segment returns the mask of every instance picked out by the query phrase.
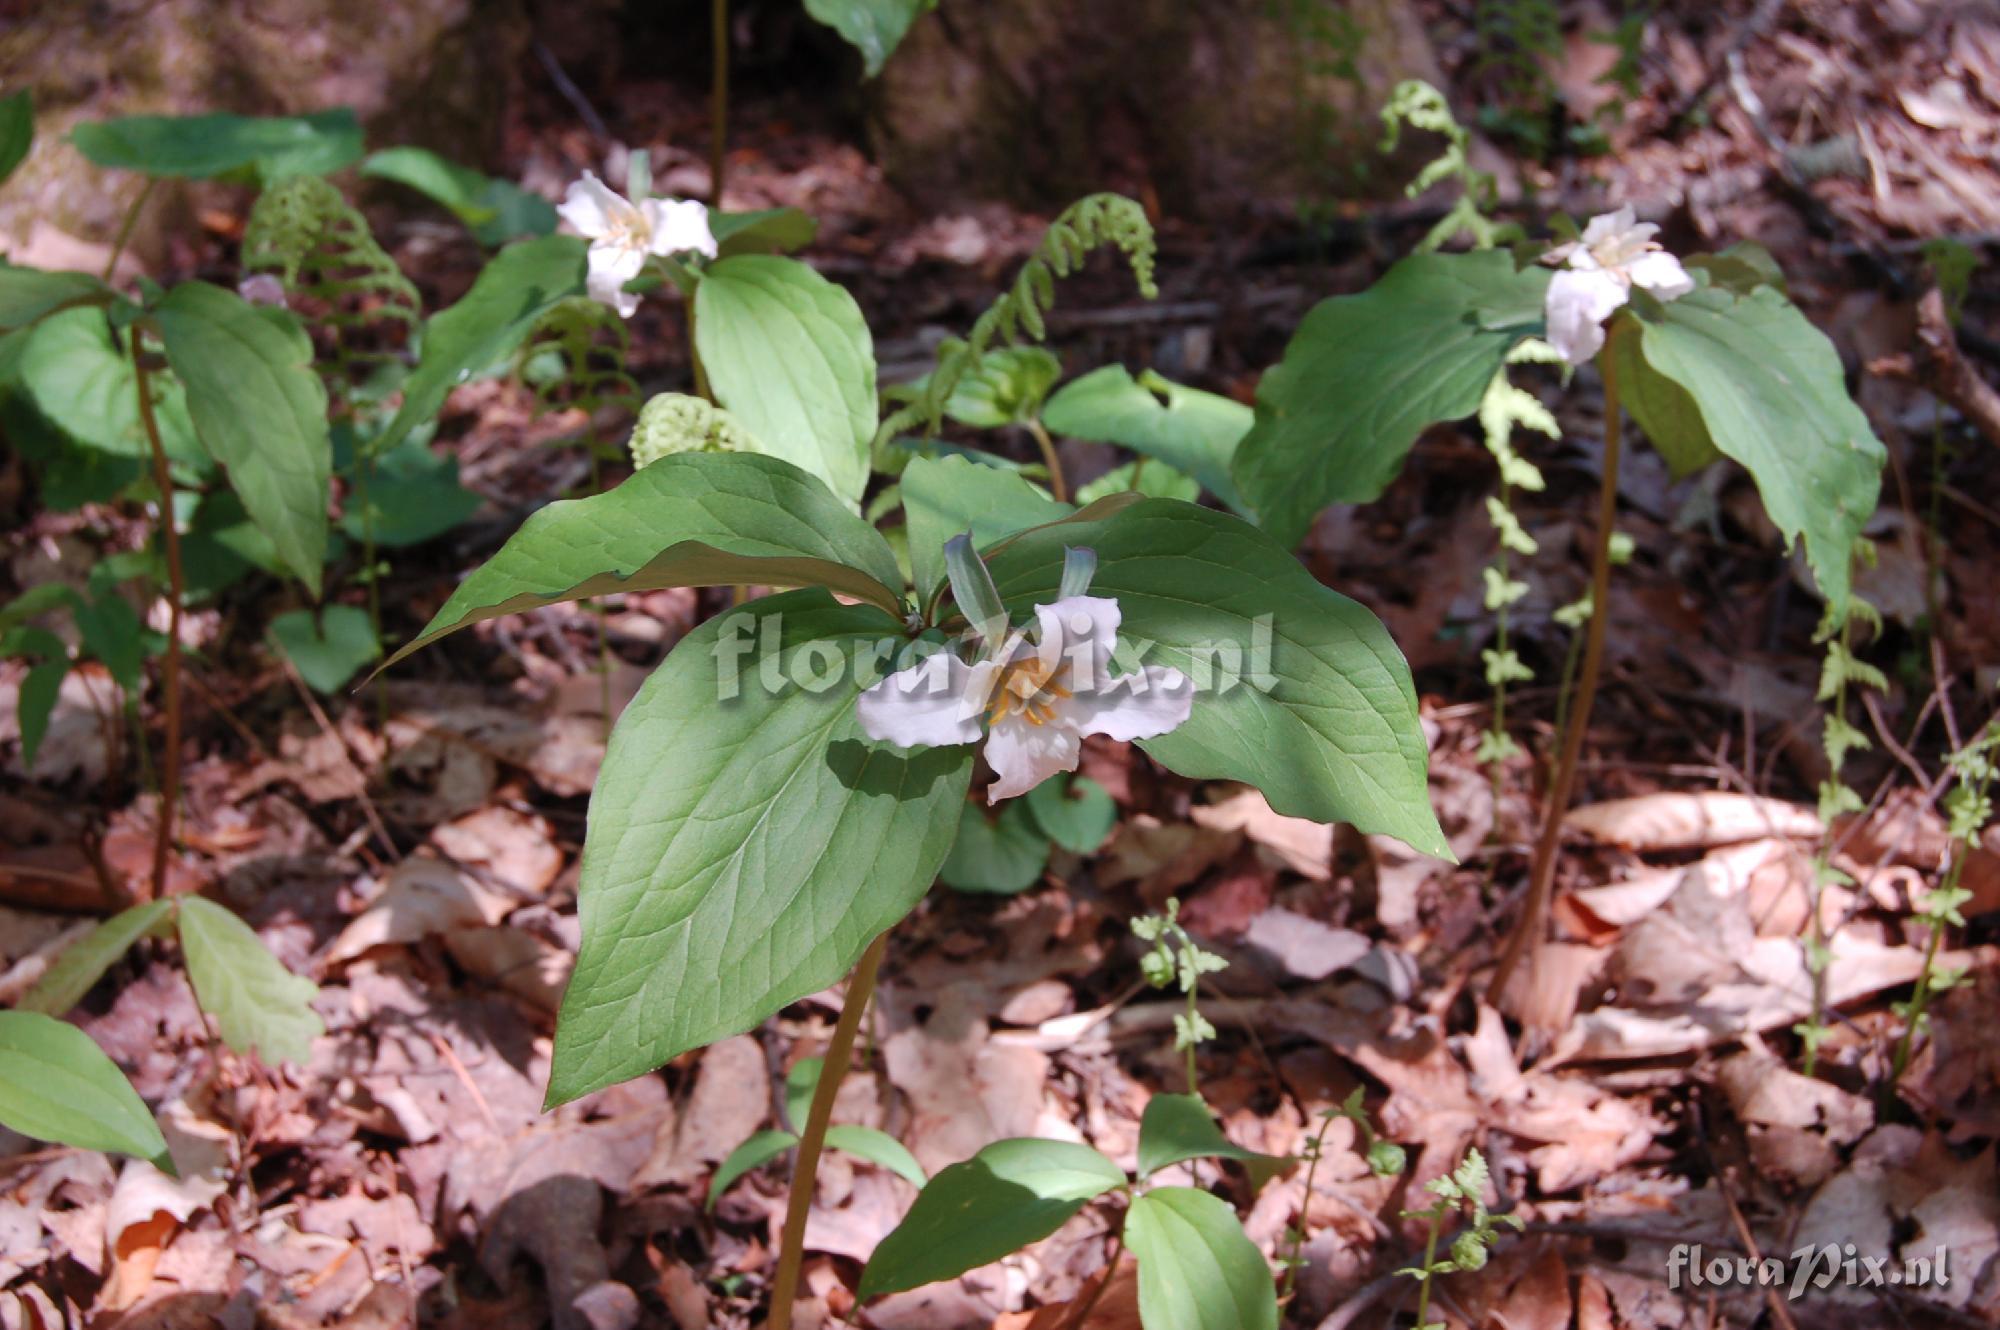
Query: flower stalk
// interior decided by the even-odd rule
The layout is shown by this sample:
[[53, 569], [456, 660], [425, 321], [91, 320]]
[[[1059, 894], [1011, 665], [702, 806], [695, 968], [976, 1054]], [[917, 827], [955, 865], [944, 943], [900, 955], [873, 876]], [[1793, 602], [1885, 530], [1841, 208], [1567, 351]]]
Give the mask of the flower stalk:
[[878, 972], [889, 935], [885, 930], [867, 947], [849, 981], [833, 1036], [826, 1052], [796, 1156], [767, 1326], [768, 1330], [790, 1330], [804, 1251], [805, 1229], [816, 1186], [816, 1174], [837, 1092], [848, 1070], [856, 1036], [875, 989]]
[[1523, 914], [1503, 951], [1488, 991], [1496, 1006], [1525, 949], [1537, 940], [1548, 908], [1562, 823], [1570, 802], [1576, 772], [1595, 697], [1607, 633], [1610, 577], [1620, 458], [1621, 409], [1616, 378], [1609, 356], [1599, 360], [1605, 395], [1604, 455], [1599, 502], [1597, 541], [1593, 550], [1590, 615], [1575, 696], [1562, 731], [1562, 745], [1547, 797], [1544, 820], [1531, 863], [1528, 895]]
[[149, 446], [161, 515], [162, 542], [168, 571], [169, 623], [162, 667], [165, 720], [164, 749], [160, 763], [160, 801], [152, 863], [152, 890], [154, 900], [165, 897], [168, 863], [179, 796], [181, 747], [180, 662], [182, 608], [185, 592], [179, 539], [174, 512], [171, 471], [156, 418], [139, 330], [133, 328], [129, 334], [139, 414]]

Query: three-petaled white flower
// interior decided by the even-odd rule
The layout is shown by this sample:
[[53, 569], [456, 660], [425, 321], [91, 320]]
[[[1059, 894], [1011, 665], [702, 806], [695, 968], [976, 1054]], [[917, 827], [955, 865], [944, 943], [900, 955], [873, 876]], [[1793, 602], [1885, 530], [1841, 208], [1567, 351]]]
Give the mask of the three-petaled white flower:
[[634, 205], [587, 170], [581, 179], [571, 184], [558, 214], [589, 241], [587, 287], [590, 297], [615, 308], [626, 319], [636, 311], [640, 298], [623, 290], [626, 284], [641, 273], [649, 255], [665, 256], [690, 250], [714, 258], [718, 246], [710, 228], [707, 207], [698, 201], [646, 198]]
[[1116, 599], [1074, 594], [1035, 608], [1039, 631], [1032, 641], [1025, 630], [1009, 631], [1001, 643], [970, 664], [946, 650], [891, 675], [864, 692], [857, 705], [861, 729], [872, 738], [905, 748], [977, 743], [985, 722], [985, 756], [998, 778], [987, 788], [988, 803], [1025, 793], [1054, 773], [1077, 770], [1082, 737], [1097, 734], [1120, 740], [1148, 738], [1169, 732], [1188, 719], [1194, 695], [1190, 680], [1176, 668], [1150, 665], [1118, 676], [1109, 671], [1122, 615]]
[[1637, 223], [1632, 206], [1591, 219], [1579, 240], [1554, 247], [1543, 257], [1568, 265], [1552, 277], [1546, 296], [1547, 341], [1573, 366], [1594, 358], [1605, 342], [1604, 322], [1629, 300], [1631, 288], [1636, 285], [1664, 302], [1692, 291], [1694, 283], [1678, 260], [1651, 238], [1660, 228], [1650, 223]]

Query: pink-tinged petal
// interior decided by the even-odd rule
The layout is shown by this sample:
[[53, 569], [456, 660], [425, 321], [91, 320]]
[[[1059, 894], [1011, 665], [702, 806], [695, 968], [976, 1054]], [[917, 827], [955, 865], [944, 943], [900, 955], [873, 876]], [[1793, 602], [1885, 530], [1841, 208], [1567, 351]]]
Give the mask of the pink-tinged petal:
[[940, 652], [877, 683], [857, 698], [857, 716], [863, 732], [873, 739], [905, 748], [954, 745], [975, 742], [980, 736], [977, 707], [968, 705], [969, 666], [947, 652]]
[[1676, 257], [1663, 251], [1655, 251], [1642, 256], [1628, 267], [1628, 274], [1634, 284], [1663, 300], [1675, 299], [1693, 290], [1696, 284]]
[[1155, 737], [1175, 729], [1189, 719], [1194, 693], [1192, 681], [1176, 668], [1149, 665], [1141, 671], [1121, 676], [1097, 691], [1079, 694], [1065, 705], [1063, 719], [1087, 735], [1096, 734], [1123, 741]]
[[1076, 770], [1080, 757], [1080, 734], [1062, 721], [1037, 725], [1017, 716], [998, 720], [989, 734], [983, 753], [997, 776], [986, 792], [989, 803], [1024, 794], [1052, 775]]
[[1116, 599], [1091, 596], [1073, 596], [1035, 607], [1039, 628], [1038, 659], [1052, 677], [1070, 679], [1072, 688], [1089, 689], [1108, 678], [1122, 615]]
[[710, 227], [708, 208], [699, 201], [650, 199], [640, 205], [648, 223], [651, 235], [650, 252], [663, 256], [685, 252], [697, 252], [711, 258], [716, 256], [719, 247]]
[[586, 171], [583, 176], [568, 187], [563, 204], [556, 209], [560, 216], [581, 235], [592, 238], [604, 235], [614, 228], [614, 219], [631, 211], [631, 205], [590, 172]]
[[622, 289], [627, 282], [638, 276], [644, 265], [645, 257], [640, 251], [600, 241], [592, 244], [588, 251], [586, 289], [591, 298], [616, 309], [622, 318], [630, 318], [638, 307], [639, 297]]
[[1599, 270], [1570, 269], [1556, 273], [1550, 281], [1546, 301], [1547, 340], [1571, 365], [1581, 365], [1594, 357], [1604, 344], [1603, 322], [1629, 298], [1624, 284], [1612, 273]]

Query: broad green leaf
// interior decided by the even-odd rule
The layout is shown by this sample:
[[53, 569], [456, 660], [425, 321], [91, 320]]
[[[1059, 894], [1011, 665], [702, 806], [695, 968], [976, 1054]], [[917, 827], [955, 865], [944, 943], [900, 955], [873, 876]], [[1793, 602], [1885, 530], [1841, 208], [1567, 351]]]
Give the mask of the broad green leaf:
[[755, 1133], [732, 1151], [718, 1166], [707, 1194], [706, 1206], [712, 1208], [723, 1193], [740, 1178], [794, 1147], [799, 1139], [790, 1131], [762, 1130]]
[[796, 1131], [804, 1131], [824, 1059], [817, 1057], [799, 1059], [787, 1074], [785, 1092], [786, 1123]]
[[1112, 364], [1073, 380], [1049, 399], [1042, 421], [1052, 431], [1073, 438], [1118, 444], [1163, 462], [1188, 475], [1241, 516], [1253, 516], [1229, 475], [1236, 449], [1254, 422], [1254, 410], [1229, 398], [1180, 385], [1147, 370], [1135, 379], [1124, 367]]
[[1099, 849], [1117, 822], [1117, 806], [1111, 795], [1102, 785], [1088, 777], [1077, 775], [1066, 781], [1058, 778], [1044, 781], [1030, 790], [1025, 798], [1038, 826], [1058, 845], [1074, 854], [1087, 855]]
[[137, 171], [154, 176], [270, 183], [291, 175], [332, 173], [360, 159], [363, 149], [363, 131], [352, 109], [340, 108], [294, 117], [249, 117], [225, 113], [178, 117], [145, 115], [79, 124], [70, 132], [71, 141], [85, 157], [99, 166]]
[[33, 1138], [93, 1150], [120, 1152], [144, 1159], [170, 1174], [174, 1169], [156, 1121], [121, 1072], [81, 1029], [34, 1011], [0, 1011], [0, 1124]]
[[1279, 1323], [1273, 1280], [1263, 1255], [1246, 1235], [1233, 1210], [1215, 1195], [1188, 1188], [1156, 1188], [1135, 1199], [1125, 1219], [1125, 1242], [1137, 1261], [1140, 1317], [1147, 1330], [1276, 1330]]
[[467, 577], [419, 636], [389, 659], [388, 665], [446, 634], [476, 622], [553, 603], [607, 594], [694, 585], [826, 586], [900, 617], [900, 599], [890, 587], [901, 580], [891, 551], [875, 531], [836, 501], [816, 480], [779, 459], [743, 453], [687, 453], [661, 458], [602, 495], [555, 502], [531, 516], [498, 553]]
[[61, 686], [72, 665], [67, 655], [51, 655], [28, 670], [19, 687], [17, 716], [21, 745], [22, 770], [31, 774], [60, 693]]
[[331, 459], [325, 388], [313, 368], [313, 347], [302, 327], [284, 311], [254, 308], [233, 292], [202, 282], [187, 282], [173, 289], [153, 310], [169, 363], [185, 388], [188, 412], [196, 434], [212, 456], [228, 469], [229, 480], [253, 521], [271, 540], [285, 566], [317, 596], [321, 586], [327, 536]]
[[925, 1185], [903, 1222], [880, 1242], [864, 1270], [857, 1295], [863, 1300], [954, 1277], [997, 1260], [1051, 1234], [1092, 1199], [1126, 1183], [1120, 1168], [1088, 1145], [1050, 1140], [1020, 1138], [995, 1142], [967, 1161], [944, 1168]]
[[81, 939], [67, 947], [18, 1004], [20, 1009], [60, 1017], [76, 1005], [119, 958], [141, 937], [152, 931], [173, 912], [173, 901], [161, 899], [134, 906], [104, 921]]
[[879, 1130], [861, 1125], [836, 1124], [829, 1127], [825, 1140], [827, 1147], [841, 1150], [895, 1173], [921, 1191], [928, 1181], [920, 1163], [898, 1140]]
[[178, 929], [188, 972], [201, 1008], [215, 1018], [225, 1044], [240, 1054], [255, 1051], [267, 1064], [308, 1062], [312, 1039], [324, 1032], [324, 1024], [308, 1004], [318, 991], [312, 981], [287, 971], [248, 925], [230, 910], [196, 895], [178, 898]]
[[696, 346], [716, 400], [770, 451], [822, 480], [834, 494], [856, 509], [869, 475], [869, 450], [877, 420], [875, 368], [871, 335], [852, 296], [799, 261], [774, 256], [742, 255], [714, 262], [703, 274], [694, 292]]
[[25, 88], [0, 101], [0, 183], [4, 183], [26, 157], [32, 145], [34, 133], [33, 101], [31, 91]]
[[1267, 371], [1259, 386], [1254, 426], [1237, 446], [1232, 475], [1243, 498], [1278, 543], [1289, 547], [1301, 540], [1319, 511], [1331, 503], [1372, 501], [1393, 481], [1420, 432], [1435, 423], [1471, 415], [1512, 347], [1541, 331], [1548, 270], [1532, 267], [1517, 271], [1509, 253], [1489, 250], [1455, 254], [1419, 254], [1399, 262], [1367, 292], [1323, 300], [1301, 321], [1280, 364]]
[[1026, 890], [1039, 881], [1049, 856], [1049, 840], [1020, 800], [1008, 800], [996, 811], [969, 801], [961, 812], [957, 837], [939, 873], [941, 880], [957, 890], [976, 893], [1011, 895]]
[[837, 605], [822, 589], [774, 595], [709, 621], [683, 639], [640, 690], [617, 723], [593, 794], [579, 884], [582, 946], [558, 1025], [548, 1101], [554, 1105], [650, 1070], [682, 1052], [750, 1028], [786, 1004], [827, 987], [847, 972], [873, 938], [899, 920], [924, 895], [948, 849], [972, 765], [967, 746], [903, 752], [865, 740], [855, 715], [855, 699], [886, 667], [878, 651], [907, 641], [873, 607]]
[[[1853, 545], [1876, 507], [1886, 452], [1846, 390], [1843, 366], [1832, 343], [1775, 288], [1763, 285], [1742, 296], [1706, 286], [1676, 300], [1629, 314], [1640, 329], [1638, 356], [1622, 355], [1620, 389], [1632, 383], [1635, 418], [1670, 458], [1683, 461], [1712, 450], [1735, 459], [1751, 473], [1771, 520], [1789, 540], [1803, 539], [1808, 562], [1828, 603], [1838, 612], [1847, 608]], [[1649, 373], [1673, 383], [1694, 410], [1657, 410], [1658, 389], [1644, 382]]]
[[1136, 493], [1147, 497], [1168, 498], [1189, 502], [1198, 501], [1202, 487], [1191, 477], [1163, 463], [1142, 458], [1136, 461], [1123, 463], [1077, 489], [1075, 499], [1085, 505], [1118, 493]]
[[420, 362], [404, 386], [403, 402], [376, 446], [385, 453], [396, 447], [413, 428], [436, 417], [450, 390], [514, 352], [542, 317], [559, 302], [584, 292], [586, 244], [579, 237], [556, 235], [516, 243], [500, 251], [485, 265], [464, 298], [425, 321]]
[[1018, 536], [987, 558], [1001, 594], [1019, 619], [1033, 603], [1046, 603], [1058, 589], [1065, 545], [1090, 547], [1100, 560], [1091, 593], [1118, 599], [1123, 615], [1120, 639], [1139, 664], [1171, 665], [1189, 675], [1198, 690], [1189, 722], [1140, 746], [1163, 765], [1190, 778], [1240, 780], [1257, 786], [1278, 812], [1394, 836], [1426, 854], [1452, 856], [1429, 802], [1425, 743], [1408, 666], [1381, 623], [1364, 607], [1320, 584], [1264, 531], [1228, 514], [1173, 500], [1142, 499], [1101, 518], [1089, 514]]
[[149, 632], [135, 609], [121, 597], [109, 591], [89, 599], [79, 600], [72, 611], [84, 654], [104, 664], [121, 689], [134, 696], [141, 690], [143, 665], [149, 650]]
[[[20, 379], [41, 414], [77, 443], [123, 457], [151, 460], [151, 448], [138, 408], [135, 371], [128, 353], [115, 339], [103, 310], [92, 307], [74, 307], [50, 314], [27, 333], [19, 364]], [[208, 461], [194, 433], [182, 384], [171, 374], [153, 374], [148, 381], [153, 392], [155, 422], [160, 431], [163, 449], [183, 472], [199, 473]]]
[[1206, 1103], [1196, 1094], [1155, 1094], [1149, 1101], [1142, 1115], [1137, 1156], [1138, 1173], [1141, 1181], [1161, 1169], [1190, 1159], [1216, 1157], [1243, 1162], [1255, 1189], [1290, 1166], [1293, 1160], [1252, 1151], [1231, 1142], [1224, 1136]]
[[818, 222], [800, 209], [786, 207], [733, 213], [711, 210], [709, 216], [710, 230], [718, 245], [718, 258], [726, 258], [736, 254], [794, 252], [809, 245], [817, 234]]
[[373, 540], [378, 547], [401, 548], [420, 544], [451, 531], [471, 517], [484, 500], [460, 484], [458, 458], [434, 453], [413, 438], [405, 438], [397, 448], [375, 459], [364, 505], [358, 488], [350, 486], [340, 524], [343, 532], [358, 543], [367, 539], [371, 517]]
[[[955, 421], [977, 428], [991, 429], [1034, 419], [1061, 373], [1061, 361], [1043, 347], [1031, 346], [1002, 346], [990, 350], [959, 377], [945, 406], [946, 414]], [[929, 376], [908, 386], [910, 391], [921, 391]]]
[[401, 146], [372, 153], [360, 167], [362, 175], [390, 180], [416, 190], [449, 211], [472, 232], [479, 243], [492, 249], [522, 236], [547, 236], [555, 230], [558, 218], [553, 204], [509, 181], [488, 176], [419, 147]]
[[17, 266], [0, 259], [0, 332], [7, 332], [24, 327], [54, 312], [77, 305], [108, 305], [115, 299], [114, 293], [95, 275], [78, 272], [57, 271], [53, 272]]
[[267, 628], [272, 642], [288, 658], [306, 683], [320, 694], [333, 694], [347, 684], [360, 670], [381, 657], [381, 648], [366, 610], [356, 606], [332, 604], [317, 612], [308, 608], [289, 611], [275, 617]]
[[974, 545], [983, 547], [1023, 530], [1057, 520], [1074, 511], [1069, 505], [1058, 503], [1017, 474], [982, 465], [957, 456], [911, 459], [903, 473], [902, 488], [914, 584], [925, 606], [945, 580], [944, 543], [953, 537], [970, 530]]
[[813, 18], [835, 30], [863, 56], [866, 78], [876, 76], [917, 17], [935, 8], [938, 0], [805, 0], [805, 9]]

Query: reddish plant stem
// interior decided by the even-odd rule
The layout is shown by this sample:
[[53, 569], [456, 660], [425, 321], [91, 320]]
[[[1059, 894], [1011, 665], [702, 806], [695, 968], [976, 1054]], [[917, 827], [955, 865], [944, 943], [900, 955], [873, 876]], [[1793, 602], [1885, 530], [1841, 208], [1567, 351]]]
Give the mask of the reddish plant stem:
[[804, 1251], [805, 1228], [816, 1184], [816, 1173], [835, 1097], [849, 1067], [856, 1035], [875, 988], [876, 978], [889, 935], [886, 930], [867, 947], [849, 981], [835, 1030], [825, 1055], [796, 1158], [782, 1233], [779, 1263], [774, 1281], [767, 1330], [790, 1330]]
[[169, 582], [169, 624], [163, 662], [165, 736], [160, 768], [159, 810], [152, 866], [153, 899], [166, 895], [166, 876], [179, 795], [181, 752], [181, 693], [180, 667], [182, 606], [185, 592], [179, 540], [173, 505], [171, 470], [155, 416], [139, 331], [135, 327], [129, 333], [140, 417], [150, 448], [161, 516], [161, 530]]

